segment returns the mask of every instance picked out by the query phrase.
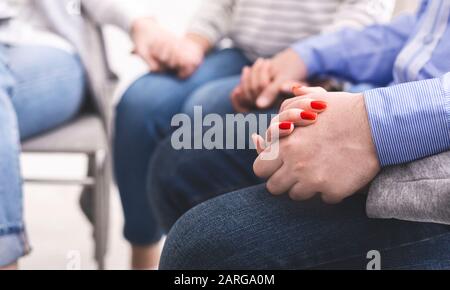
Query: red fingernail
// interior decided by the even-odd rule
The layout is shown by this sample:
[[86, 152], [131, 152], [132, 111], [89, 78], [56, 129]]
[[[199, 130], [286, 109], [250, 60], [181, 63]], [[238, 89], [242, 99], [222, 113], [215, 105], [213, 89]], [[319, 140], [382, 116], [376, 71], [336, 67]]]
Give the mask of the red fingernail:
[[327, 103], [323, 101], [312, 101], [311, 104], [311, 108], [317, 110], [325, 110], [327, 107]]
[[279, 129], [282, 130], [290, 130], [292, 128], [292, 124], [294, 123], [291, 122], [283, 122], [279, 124]]
[[301, 113], [301, 117], [303, 120], [314, 121], [317, 119], [317, 113], [312, 112], [308, 111], [304, 111]]

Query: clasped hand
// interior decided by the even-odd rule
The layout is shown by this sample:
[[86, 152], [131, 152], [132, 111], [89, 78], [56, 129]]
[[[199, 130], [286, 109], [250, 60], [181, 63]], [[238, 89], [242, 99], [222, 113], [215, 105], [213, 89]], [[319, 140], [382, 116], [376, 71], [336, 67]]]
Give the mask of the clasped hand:
[[131, 34], [135, 47], [134, 52], [142, 58], [147, 64], [152, 72], [162, 72], [171, 71], [176, 72], [177, 76], [184, 79], [192, 75], [197, 69], [203, 61], [205, 55], [208, 50], [210, 45], [207, 40], [197, 35], [193, 35], [189, 34], [183, 37], [179, 37], [164, 28], [151, 18], [142, 18], [134, 22], [132, 29]]
[[[267, 189], [274, 195], [288, 194], [294, 200], [308, 200], [319, 193], [325, 203], [338, 203], [357, 192], [371, 182], [379, 172], [380, 167], [375, 148], [372, 138], [363, 96], [362, 94], [339, 93], [330, 93], [320, 88], [312, 88], [297, 86], [292, 91], [297, 97], [288, 100], [283, 103], [279, 114], [272, 122], [264, 138], [254, 134], [253, 139], [259, 155], [254, 164], [254, 171], [256, 175], [267, 180]], [[275, 144], [279, 147], [277, 158], [263, 158]]]

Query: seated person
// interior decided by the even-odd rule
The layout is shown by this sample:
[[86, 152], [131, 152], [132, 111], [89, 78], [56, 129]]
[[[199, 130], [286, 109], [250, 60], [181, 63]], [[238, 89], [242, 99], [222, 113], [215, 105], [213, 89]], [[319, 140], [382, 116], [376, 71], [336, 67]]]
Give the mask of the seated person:
[[[381, 88], [359, 93], [328, 93], [321, 90], [298, 87], [294, 90], [299, 97], [285, 101], [277, 120], [284, 122], [283, 112], [293, 110], [308, 111], [316, 113], [326, 110], [322, 115], [315, 115], [316, 123], [312, 126], [295, 128], [291, 122], [304, 126], [302, 115], [297, 113], [297, 119], [287, 118], [288, 123], [277, 128], [288, 130], [287, 135], [277, 142], [279, 149], [278, 157], [269, 161], [246, 150], [173, 150], [168, 139], [163, 142], [155, 155], [149, 190], [162, 224], [168, 229], [191, 207], [201, 203], [178, 220], [168, 236], [160, 267], [164, 269], [338, 269], [346, 268], [365, 269], [367, 253], [372, 249], [381, 252], [383, 269], [450, 269], [450, 226], [443, 224], [369, 219], [365, 211], [367, 195], [357, 194], [373, 180], [382, 168], [411, 162], [431, 156], [436, 156], [450, 149], [450, 63], [446, 55], [450, 34], [450, 3], [443, 1], [423, 1], [417, 14], [401, 16], [389, 25], [375, 25], [361, 31], [346, 29], [332, 34], [314, 37], [293, 47], [298, 57], [287, 70], [295, 71], [299, 76], [296, 81], [304, 81], [311, 77], [323, 75], [339, 77], [354, 82], [370, 83]], [[431, 178], [436, 168], [423, 167], [420, 172], [405, 172], [411, 176], [425, 175]], [[426, 197], [414, 202], [423, 210], [432, 205]], [[436, 201], [444, 210], [448, 205], [448, 197]], [[258, 151], [264, 151], [261, 137], [256, 137]], [[405, 194], [397, 198], [398, 202], [405, 202]], [[237, 189], [241, 190], [227, 194], [221, 194]]]
[[[147, 265], [152, 265], [156, 262], [155, 253], [164, 232], [158, 225], [146, 191], [148, 166], [158, 143], [172, 132], [171, 120], [174, 115], [183, 111], [191, 111], [193, 107], [185, 103], [191, 93], [213, 81], [239, 77], [243, 68], [252, 65], [258, 57], [271, 57], [296, 42], [310, 36], [330, 31], [334, 31], [346, 26], [361, 28], [372, 23], [387, 21], [390, 17], [394, 1], [387, 0], [365, 1], [334, 0], [324, 3], [314, 0], [301, 0], [284, 3], [274, 0], [261, 2], [245, 0], [238, 1], [230, 0], [205, 1], [195, 16], [185, 36], [180, 39], [159, 33], [153, 34], [155, 39], [161, 40], [150, 48], [137, 46], [135, 51], [145, 56], [152, 72], [140, 78], [127, 90], [117, 106], [116, 114], [114, 146], [115, 174], [125, 214], [125, 238], [132, 244], [136, 254], [144, 257], [149, 256]], [[223, 49], [218, 48], [221, 40], [228, 37], [234, 42], [233, 48]], [[141, 30], [137, 29], [134, 35], [139, 35]], [[373, 9], [365, 9], [369, 3]]]
[[[22, 200], [23, 193], [19, 162], [20, 142], [66, 123], [76, 116], [84, 102], [88, 87], [98, 102], [104, 90], [103, 73], [107, 69], [99, 66], [99, 60], [105, 59], [99, 50], [89, 49], [102, 40], [94, 38], [86, 23], [94, 21], [97, 25], [112, 24], [132, 32], [135, 46], [148, 51], [142, 57], [148, 60], [149, 47], [165, 40], [154, 35], [170, 35], [142, 11], [133, 11], [124, 1], [112, 0], [93, 1], [83, 0], [80, 7], [71, 6], [75, 1], [48, 0], [32, 1], [0, 1], [0, 268], [17, 268], [17, 260], [30, 251], [23, 219]], [[89, 34], [89, 42], [84, 38]]]

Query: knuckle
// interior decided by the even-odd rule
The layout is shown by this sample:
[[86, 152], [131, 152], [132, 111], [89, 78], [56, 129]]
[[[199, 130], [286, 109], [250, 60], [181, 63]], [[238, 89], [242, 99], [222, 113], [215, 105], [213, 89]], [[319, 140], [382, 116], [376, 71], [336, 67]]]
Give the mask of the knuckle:
[[290, 190], [288, 194], [289, 198], [294, 201], [298, 201], [300, 198], [296, 192], [295, 190]]
[[270, 193], [275, 195], [276, 194], [280, 194], [277, 191], [277, 189], [275, 181], [273, 179], [269, 179], [266, 184], [266, 187], [267, 189]]

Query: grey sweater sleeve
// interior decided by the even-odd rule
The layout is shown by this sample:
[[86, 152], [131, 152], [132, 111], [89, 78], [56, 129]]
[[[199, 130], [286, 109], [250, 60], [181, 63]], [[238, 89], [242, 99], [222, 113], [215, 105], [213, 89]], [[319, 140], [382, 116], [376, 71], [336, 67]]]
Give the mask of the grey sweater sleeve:
[[215, 44], [228, 33], [232, 19], [233, 11], [236, 0], [203, 0], [198, 10], [195, 14], [187, 30], [189, 32], [198, 34], [206, 38], [213, 45]]
[[450, 151], [408, 164], [385, 169], [375, 180], [370, 187], [366, 208], [367, 213], [370, 218], [391, 219], [397, 219], [410, 221], [438, 223], [450, 225]]
[[83, 8], [89, 15], [93, 19], [100, 25], [114, 25], [119, 27], [128, 32], [130, 31], [133, 21], [141, 17], [149, 17], [153, 15], [148, 10], [143, 3], [131, 4], [126, 0], [82, 0], [82, 4]]

